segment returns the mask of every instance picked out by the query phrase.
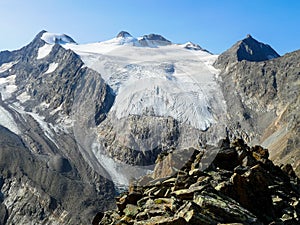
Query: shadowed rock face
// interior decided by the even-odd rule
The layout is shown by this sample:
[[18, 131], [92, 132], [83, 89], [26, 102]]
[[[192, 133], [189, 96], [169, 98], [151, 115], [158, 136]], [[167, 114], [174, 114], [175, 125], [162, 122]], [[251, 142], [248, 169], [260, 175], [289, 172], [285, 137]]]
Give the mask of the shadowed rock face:
[[269, 60], [271, 59], [280, 57], [280, 55], [273, 49], [270, 46], [263, 43], [259, 42], [252, 37], [251, 35], [246, 35], [248, 36], [244, 39], [238, 42], [229, 49], [220, 55], [214, 65], [214, 66], [218, 68], [223, 69], [230, 65], [243, 60], [257, 62]]
[[98, 214], [95, 218], [93, 224], [137, 224], [141, 225], [148, 224], [167, 224], [171, 225], [186, 224], [227, 224], [231, 223], [246, 224], [268, 224], [272, 223], [297, 224], [300, 219], [300, 207], [299, 199], [300, 195], [299, 180], [293, 172], [290, 166], [280, 168], [272, 163], [268, 158], [268, 150], [259, 146], [249, 147], [240, 139], [230, 143], [228, 139], [223, 141], [219, 147], [217, 156], [208, 169], [202, 171], [204, 151], [209, 149], [190, 149], [185, 151], [191, 151], [191, 157], [181, 169], [171, 175], [164, 177], [169, 171], [169, 163], [161, 163], [181, 156], [176, 152], [160, 156], [156, 164], [155, 173], [147, 176], [132, 184], [129, 191], [117, 198], [117, 210]]

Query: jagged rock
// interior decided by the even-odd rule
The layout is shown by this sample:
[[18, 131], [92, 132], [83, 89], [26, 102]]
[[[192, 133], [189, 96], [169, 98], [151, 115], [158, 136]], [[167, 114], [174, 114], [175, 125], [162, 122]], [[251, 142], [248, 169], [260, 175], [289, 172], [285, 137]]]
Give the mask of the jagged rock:
[[175, 217], [183, 218], [186, 222], [186, 224], [193, 225], [201, 224], [206, 225], [217, 224], [217, 222], [212, 219], [204, 214], [201, 213], [203, 209], [197, 204], [193, 202], [186, 202], [179, 208], [174, 217], [177, 218]]
[[[299, 223], [300, 208], [299, 203], [300, 195], [299, 178], [292, 176], [288, 165], [285, 172], [275, 165], [268, 159], [268, 151], [260, 146], [256, 146], [252, 148], [248, 147], [241, 139], [232, 143], [221, 145], [219, 154], [209, 167], [205, 171], [201, 171], [200, 168], [195, 168], [195, 163], [201, 162], [202, 151], [196, 150], [189, 154], [190, 158], [186, 162], [179, 171], [164, 178], [158, 178], [149, 182], [148, 185], [144, 185], [139, 187], [133, 186], [131, 191], [138, 190], [141, 194], [136, 204], [132, 205], [123, 203], [128, 201], [128, 194], [118, 199], [117, 205], [122, 204], [124, 209], [127, 224], [168, 224], [172, 225], [181, 224], [238, 224], [257, 225], [283, 222], [285, 224]], [[157, 163], [161, 174], [163, 174], [162, 165], [165, 159], [168, 163], [172, 163], [171, 158], [175, 159], [179, 158], [182, 152], [178, 151], [179, 156], [176, 156], [177, 151], [161, 156]], [[108, 218], [104, 218], [99, 224], [105, 224], [106, 221], [114, 221], [110, 224], [118, 224], [118, 219], [123, 215], [119, 210], [119, 214], [112, 212], [106, 214]], [[244, 162], [243, 160], [248, 157], [251, 158], [251, 166], [243, 166]], [[227, 163], [233, 157], [234, 166], [232, 166]], [[169, 191], [171, 190], [169, 197], [160, 197]], [[240, 156], [237, 152], [243, 152]], [[126, 207], [130, 207], [126, 213]]]

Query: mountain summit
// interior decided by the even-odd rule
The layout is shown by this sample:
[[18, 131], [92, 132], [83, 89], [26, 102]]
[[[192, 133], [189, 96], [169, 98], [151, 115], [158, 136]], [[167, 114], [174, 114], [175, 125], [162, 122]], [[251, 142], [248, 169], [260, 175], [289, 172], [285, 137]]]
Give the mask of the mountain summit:
[[170, 45], [173, 43], [162, 36], [157, 34], [149, 34], [147, 35], [142, 36], [144, 37], [139, 38], [139, 43], [143, 46], [153, 47], [158, 46], [163, 46]]
[[71, 43], [76, 44], [76, 42], [69, 36], [65, 34], [54, 33], [46, 32], [48, 31], [43, 31], [39, 34], [43, 34], [41, 35], [41, 39], [45, 41], [46, 43], [51, 44], [64, 44]]
[[132, 35], [126, 31], [121, 31], [121, 33], [120, 31], [116, 37], [119, 38], [123, 38], [132, 37]]
[[266, 44], [259, 42], [253, 38], [249, 33], [246, 38], [241, 41], [237, 43], [237, 48], [238, 46], [237, 53], [238, 61], [246, 60], [249, 61], [263, 61], [279, 57], [280, 56], [273, 48]]
[[218, 59], [215, 63], [215, 67], [223, 68], [230, 64], [235, 62], [244, 60], [256, 62], [269, 60], [275, 58], [280, 57], [280, 56], [272, 47], [268, 45], [258, 41], [254, 39], [249, 33], [246, 38], [242, 40], [239, 41], [235, 44], [229, 49], [220, 55]]

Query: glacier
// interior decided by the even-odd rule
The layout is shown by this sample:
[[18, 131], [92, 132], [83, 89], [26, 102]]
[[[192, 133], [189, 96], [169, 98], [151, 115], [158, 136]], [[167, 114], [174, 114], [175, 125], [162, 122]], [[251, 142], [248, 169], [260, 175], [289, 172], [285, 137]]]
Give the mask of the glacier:
[[127, 37], [117, 37], [107, 41], [87, 44], [76, 44], [70, 43], [63, 45], [64, 48], [72, 50], [80, 56], [86, 66], [100, 73], [102, 77], [110, 86], [113, 90], [116, 96], [115, 102], [110, 113], [114, 114], [118, 119], [125, 118], [129, 115], [140, 115], [151, 113], [157, 116], [170, 116], [181, 122], [201, 130], [205, 131], [213, 124], [218, 122], [214, 115], [226, 114], [226, 105], [219, 86], [216, 81], [219, 71], [212, 66], [218, 55], [214, 55], [193, 44], [193, 48], [186, 48], [191, 46], [191, 43], [184, 44], [156, 45], [154, 41], [150, 46], [143, 46], [135, 44], [139, 38]]

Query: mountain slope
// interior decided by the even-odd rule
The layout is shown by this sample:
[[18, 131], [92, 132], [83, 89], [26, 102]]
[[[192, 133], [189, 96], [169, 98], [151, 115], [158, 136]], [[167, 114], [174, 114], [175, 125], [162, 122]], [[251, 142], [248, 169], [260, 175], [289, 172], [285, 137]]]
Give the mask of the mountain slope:
[[[237, 57], [237, 45], [234, 46], [219, 56], [214, 65], [219, 68], [222, 68], [220, 75], [222, 79], [221, 84], [224, 96], [226, 100], [228, 112], [230, 116], [229, 130], [235, 131], [236, 135], [244, 134], [248, 141], [262, 144], [270, 150], [271, 158], [277, 163], [289, 163], [293, 165], [298, 175], [300, 173], [299, 156], [300, 147], [299, 144], [299, 114], [297, 108], [299, 105], [299, 76], [300, 72], [299, 65], [300, 58], [299, 51], [292, 52], [281, 57], [270, 60], [260, 57], [252, 58], [251, 62], [247, 60], [231, 62], [230, 60]], [[268, 47], [264, 55], [274, 52]]]
[[[85, 67], [80, 59], [74, 52], [66, 50], [56, 43], [49, 44], [40, 38], [46, 33], [42, 31], [30, 44], [17, 51], [0, 53], [1, 65], [6, 65], [5, 71], [0, 72], [2, 83], [0, 89], [1, 95], [0, 108], [5, 114], [0, 117], [0, 124], [5, 125], [10, 131], [1, 127], [0, 163], [2, 184], [1, 188], [2, 200], [7, 210], [4, 213], [8, 224], [19, 224], [34, 221], [34, 224], [80, 224], [89, 223], [90, 217], [95, 211], [97, 207], [109, 207], [110, 202], [114, 195], [114, 187], [111, 181], [103, 176], [88, 159], [89, 155], [83, 151], [74, 136], [73, 123], [71, 112], [74, 105], [74, 96], [78, 97], [79, 88], [85, 93], [91, 93], [96, 96], [93, 110], [94, 116], [93, 121], [99, 122], [105, 118], [105, 113], [109, 108], [113, 99], [109, 88], [103, 81], [98, 73]], [[90, 83], [94, 83], [97, 88], [89, 91]], [[34, 190], [33, 194], [23, 195], [28, 189]], [[43, 203], [39, 196], [43, 196], [47, 202]], [[13, 143], [19, 143], [17, 149]], [[95, 81], [94, 77], [99, 77]], [[11, 134], [12, 130], [16, 134]], [[23, 207], [24, 211], [20, 213]]]

